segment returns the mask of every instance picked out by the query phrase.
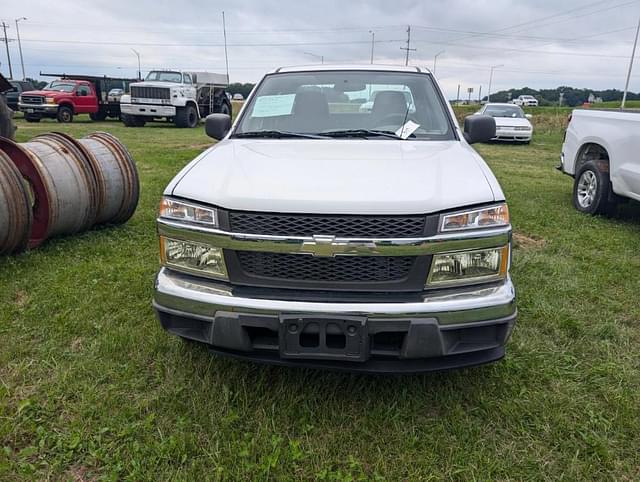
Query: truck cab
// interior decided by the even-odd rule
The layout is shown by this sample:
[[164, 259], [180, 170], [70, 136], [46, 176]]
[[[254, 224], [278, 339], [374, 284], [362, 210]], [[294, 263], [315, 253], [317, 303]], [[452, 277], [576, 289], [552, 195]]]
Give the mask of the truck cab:
[[122, 95], [120, 99], [121, 117], [124, 124], [129, 127], [139, 127], [144, 126], [146, 122], [161, 119], [166, 119], [173, 122], [178, 127], [195, 127], [201, 118], [215, 112], [231, 114], [231, 104], [227, 98], [224, 89], [227, 84], [226, 75], [203, 72], [188, 72], [165, 70], [155, 70], [148, 73], [144, 81], [130, 84], [130, 94]]
[[[490, 168], [469, 144], [493, 139], [496, 129], [494, 118], [480, 115], [469, 116], [461, 129], [434, 76], [427, 70], [418, 67], [327, 65], [278, 69], [266, 75], [253, 90], [233, 126], [229, 115], [215, 114], [206, 118], [206, 133], [220, 141], [188, 164], [166, 187], [157, 222], [162, 266], [156, 279], [153, 305], [163, 328], [180, 337], [204, 343], [217, 353], [269, 363], [368, 372], [410, 372], [454, 368], [496, 361], [502, 358], [516, 318], [515, 291], [509, 273], [511, 254], [511, 224], [504, 194]], [[359, 106], [372, 100], [372, 109], [363, 112]]]
[[24, 92], [19, 96], [18, 109], [24, 113], [26, 122], [38, 122], [43, 118], [55, 118], [60, 122], [65, 123], [72, 122], [74, 115], [83, 113], [90, 114], [98, 112], [98, 100], [95, 89], [92, 83], [87, 81], [64, 79], [59, 79], [51, 82], [41, 90]]

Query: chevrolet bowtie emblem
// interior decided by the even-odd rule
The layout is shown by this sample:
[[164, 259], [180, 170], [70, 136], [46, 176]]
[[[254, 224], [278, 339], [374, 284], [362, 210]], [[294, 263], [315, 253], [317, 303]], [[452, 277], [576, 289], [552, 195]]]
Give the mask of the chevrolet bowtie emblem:
[[353, 241], [345, 240], [337, 241], [335, 236], [314, 235], [312, 241], [304, 241], [300, 253], [308, 253], [314, 256], [329, 257], [333, 257], [337, 255], [352, 255], [359, 254], [364, 255], [369, 254], [369, 255], [377, 253], [377, 247], [374, 241]]

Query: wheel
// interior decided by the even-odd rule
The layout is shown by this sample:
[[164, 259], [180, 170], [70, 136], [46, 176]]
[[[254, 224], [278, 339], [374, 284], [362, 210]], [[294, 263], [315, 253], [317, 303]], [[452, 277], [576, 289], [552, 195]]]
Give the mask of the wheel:
[[227, 102], [223, 102], [222, 107], [221, 105], [220, 112], [221, 114], [225, 114], [231, 116], [231, 107]]
[[193, 105], [188, 105], [183, 108], [177, 108], [176, 115], [174, 120], [176, 126], [180, 128], [193, 128], [197, 126], [198, 122], [198, 113]]
[[106, 112], [102, 111], [98, 111], [98, 112], [89, 114], [91, 120], [96, 121], [103, 121], [105, 120], [107, 116]]
[[125, 126], [130, 127], [142, 127], [146, 124], [146, 120], [143, 117], [126, 114], [121, 114], [121, 119]]
[[58, 108], [57, 118], [58, 122], [63, 123], [71, 123], [73, 119], [73, 111], [70, 107], [66, 106], [62, 106]]
[[25, 115], [25, 120], [30, 123], [36, 123], [40, 122], [41, 118], [42, 117], [30, 115]]
[[579, 169], [575, 177], [573, 193], [573, 200], [575, 208], [579, 211], [593, 215], [598, 214], [609, 214], [617, 206], [611, 191], [609, 173], [598, 168], [598, 163], [602, 163], [602, 161], [596, 160], [591, 160], [584, 163]]

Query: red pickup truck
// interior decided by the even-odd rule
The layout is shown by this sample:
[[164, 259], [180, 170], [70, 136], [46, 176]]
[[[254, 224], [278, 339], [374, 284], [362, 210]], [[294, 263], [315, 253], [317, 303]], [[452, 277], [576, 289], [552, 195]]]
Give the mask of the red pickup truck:
[[43, 90], [23, 92], [20, 96], [18, 105], [19, 110], [24, 113], [26, 122], [39, 122], [42, 117], [54, 118], [63, 123], [72, 122], [74, 115], [83, 113], [94, 114], [98, 112], [98, 99], [94, 86], [91, 82], [79, 80], [64, 80], [51, 81]]

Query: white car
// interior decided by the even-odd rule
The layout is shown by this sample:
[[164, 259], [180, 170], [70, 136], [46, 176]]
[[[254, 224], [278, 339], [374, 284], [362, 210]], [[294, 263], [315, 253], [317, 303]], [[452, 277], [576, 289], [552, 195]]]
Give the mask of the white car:
[[577, 210], [591, 214], [608, 214], [614, 211], [616, 204], [622, 199], [626, 198], [640, 201], [640, 137], [637, 132], [640, 127], [640, 113], [616, 110], [587, 110], [577, 109], [572, 112], [562, 148], [560, 170], [574, 178], [573, 201]]
[[531, 95], [521, 95], [512, 101], [513, 104], [521, 106], [529, 106], [536, 107], [540, 104], [539, 103], [537, 99]]
[[244, 100], [244, 96], [240, 93], [235, 93], [232, 98], [236, 101], [242, 101]]
[[[177, 336], [202, 342], [221, 354], [279, 364], [358, 371], [409, 372], [460, 367], [499, 360], [516, 320], [515, 291], [509, 275], [511, 252], [511, 225], [503, 191], [487, 164], [469, 144], [488, 140], [495, 135], [495, 120], [489, 116], [468, 116], [462, 130], [439, 85], [429, 71], [418, 67], [325, 65], [276, 69], [264, 77], [253, 90], [233, 126], [229, 115], [213, 114], [206, 119], [206, 134], [220, 141], [193, 160], [166, 187], [157, 222], [162, 266], [156, 278], [153, 306], [163, 327]], [[346, 94], [379, 90], [370, 113], [358, 112], [359, 99]], [[411, 89], [416, 111], [408, 114], [403, 88]], [[328, 100], [327, 89], [347, 100], [353, 108]]]
[[491, 140], [506, 141], [512, 141], [528, 143], [532, 140], [533, 127], [530, 121], [531, 115], [525, 114], [519, 106], [505, 103], [488, 103], [479, 111], [475, 114], [487, 115], [493, 117], [496, 122], [496, 136]]

